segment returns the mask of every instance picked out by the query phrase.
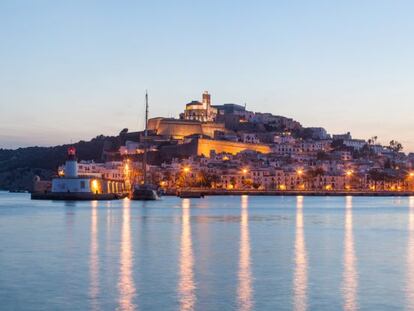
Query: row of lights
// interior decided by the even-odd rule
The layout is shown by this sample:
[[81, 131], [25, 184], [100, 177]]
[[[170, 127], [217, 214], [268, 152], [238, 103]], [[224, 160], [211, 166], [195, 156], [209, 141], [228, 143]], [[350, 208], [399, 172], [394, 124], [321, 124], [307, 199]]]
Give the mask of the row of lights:
[[[345, 172], [346, 176], [350, 177], [352, 176], [354, 172], [352, 170], [348, 170]], [[183, 172], [187, 174], [188, 173], [191, 171], [190, 167], [186, 166], [183, 168]], [[301, 169], [298, 169], [296, 172], [298, 176], [302, 176], [304, 173], [305, 172]], [[241, 172], [245, 175], [249, 172], [247, 168], [243, 168]], [[281, 184], [279, 187], [280, 190], [286, 190], [286, 185]], [[332, 186], [330, 185], [326, 185], [325, 188], [327, 190], [332, 190]], [[409, 175], [409, 177], [414, 177], [414, 172], [410, 172]], [[349, 190], [350, 190], [350, 186], [348, 185], [346, 185], [346, 189]], [[165, 186], [166, 184], [166, 182], [161, 182], [164, 184], [161, 186]], [[304, 189], [304, 185], [300, 185], [302, 186], [300, 187]]]

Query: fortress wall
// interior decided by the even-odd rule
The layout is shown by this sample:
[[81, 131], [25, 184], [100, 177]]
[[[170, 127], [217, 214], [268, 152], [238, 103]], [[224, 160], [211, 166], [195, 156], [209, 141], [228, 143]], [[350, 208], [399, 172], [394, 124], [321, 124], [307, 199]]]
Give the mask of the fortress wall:
[[178, 121], [176, 122], [166, 122], [161, 121], [157, 130], [157, 134], [159, 135], [168, 136], [172, 136], [177, 138], [181, 138], [194, 134], [202, 134], [202, 129], [201, 124], [193, 123], [183, 123]]
[[203, 123], [202, 126], [202, 130], [203, 134], [211, 137], [215, 137], [214, 136], [215, 131], [227, 132], [224, 123]]
[[149, 120], [148, 125], [148, 130], [153, 130], [159, 135], [178, 138], [182, 138], [188, 136], [196, 134], [201, 135], [206, 135], [214, 138], [214, 131], [221, 131], [226, 132], [225, 127], [223, 123], [203, 123], [195, 121], [186, 121], [175, 119], [154, 118]]
[[197, 151], [197, 155], [203, 155], [209, 158], [210, 154], [210, 151], [213, 150], [217, 153], [221, 153], [224, 152], [232, 154], [236, 154], [242, 151], [247, 150], [252, 150], [263, 153], [270, 153], [271, 151], [269, 146], [260, 144], [252, 144], [236, 142], [226, 141], [221, 141], [205, 139], [198, 139]]

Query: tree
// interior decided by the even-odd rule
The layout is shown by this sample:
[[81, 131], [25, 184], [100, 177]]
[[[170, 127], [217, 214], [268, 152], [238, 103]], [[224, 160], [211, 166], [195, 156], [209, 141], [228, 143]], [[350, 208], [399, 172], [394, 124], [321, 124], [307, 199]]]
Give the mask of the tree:
[[372, 136], [372, 137], [368, 139], [368, 145], [375, 145], [378, 139], [378, 136]]
[[245, 177], [242, 181], [243, 186], [246, 187], [251, 188], [253, 184], [253, 181], [250, 179], [246, 178]]
[[326, 173], [325, 172], [322, 167], [318, 167], [314, 169], [309, 169], [303, 177], [306, 188], [307, 189], [313, 189], [315, 185], [314, 182], [316, 177], [321, 176], [322, 176]]
[[387, 148], [392, 151], [397, 153], [403, 150], [403, 147], [401, 143], [395, 140], [391, 140], [388, 147]]
[[232, 186], [232, 188], [235, 188], [236, 182], [236, 181], [235, 177], [231, 177], [230, 179], [230, 183]]

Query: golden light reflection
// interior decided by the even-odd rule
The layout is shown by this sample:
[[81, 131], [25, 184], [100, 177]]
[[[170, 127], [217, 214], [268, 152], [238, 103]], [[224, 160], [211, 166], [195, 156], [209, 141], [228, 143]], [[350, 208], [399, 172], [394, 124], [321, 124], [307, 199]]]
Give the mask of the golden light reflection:
[[90, 241], [90, 262], [89, 260], [90, 268], [90, 284], [89, 293], [91, 300], [92, 306], [91, 310], [99, 310], [98, 298], [99, 294], [99, 259], [98, 228], [98, 201], [91, 201], [91, 218]]
[[409, 209], [408, 226], [408, 230], [407, 257], [407, 271], [406, 288], [407, 310], [414, 310], [414, 197], [409, 197]]
[[120, 252], [120, 274], [118, 283], [119, 295], [119, 310], [134, 310], [137, 308], [133, 302], [136, 292], [135, 286], [132, 273], [133, 269], [133, 256], [131, 239], [130, 216], [130, 200], [127, 198], [123, 200], [122, 223], [121, 243]]
[[303, 196], [298, 196], [296, 204], [296, 221], [295, 244], [295, 263], [293, 285], [293, 289], [294, 295], [293, 300], [294, 310], [302, 311], [307, 309], [307, 300], [308, 264], [304, 233], [303, 208]]
[[346, 197], [345, 220], [344, 244], [343, 273], [343, 280], [342, 289], [344, 304], [344, 310], [358, 310], [357, 297], [358, 279], [358, 275], [356, 265], [357, 259], [354, 248], [353, 227], [352, 204], [352, 199], [351, 195]]
[[238, 282], [239, 280], [238, 289], [238, 302], [239, 310], [247, 311], [248, 310], [252, 310], [253, 306], [253, 292], [252, 288], [251, 263], [250, 248], [249, 225], [248, 202], [248, 196], [244, 194], [241, 198], [241, 210], [240, 233], [240, 240], [239, 263]]
[[181, 242], [180, 261], [180, 282], [179, 286], [180, 304], [180, 310], [194, 310], [195, 303], [196, 299], [195, 294], [194, 271], [194, 263], [193, 248], [191, 236], [190, 211], [190, 199], [183, 199], [182, 202]]
[[112, 243], [110, 243], [111, 239], [111, 234], [112, 234], [111, 230], [112, 220], [112, 214], [111, 201], [107, 201], [106, 206], [106, 252], [110, 252], [112, 249]]
[[195, 293], [194, 270], [194, 260], [192, 246], [191, 228], [190, 219], [190, 199], [182, 199], [182, 223], [181, 238], [180, 261], [180, 279], [179, 284], [180, 306], [180, 310], [194, 310], [196, 299]]

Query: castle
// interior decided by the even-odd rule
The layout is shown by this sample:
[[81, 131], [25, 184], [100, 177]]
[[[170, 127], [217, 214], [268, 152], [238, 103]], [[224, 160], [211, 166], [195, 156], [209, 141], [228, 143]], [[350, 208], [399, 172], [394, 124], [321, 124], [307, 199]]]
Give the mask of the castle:
[[226, 133], [227, 131], [223, 122], [216, 122], [217, 112], [219, 110], [211, 105], [211, 96], [207, 91], [202, 94], [202, 102], [197, 101], [193, 101], [187, 104], [184, 112], [180, 114], [180, 119], [158, 117], [150, 119], [148, 122], [148, 130], [152, 131], [158, 135], [170, 138], [178, 139], [182, 139], [187, 136], [196, 135], [208, 136], [212, 138], [218, 133]]

